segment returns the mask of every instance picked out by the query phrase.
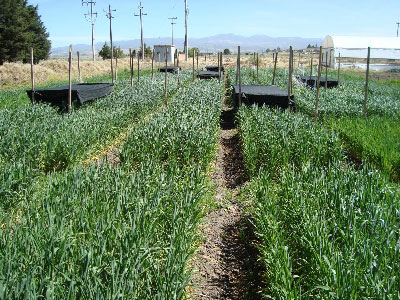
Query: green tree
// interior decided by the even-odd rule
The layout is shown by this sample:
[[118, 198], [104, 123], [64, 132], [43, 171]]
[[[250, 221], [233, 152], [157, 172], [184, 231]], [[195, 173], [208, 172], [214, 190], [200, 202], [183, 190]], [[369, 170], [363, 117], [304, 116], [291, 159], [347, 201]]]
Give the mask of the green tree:
[[188, 52], [189, 56], [189, 57], [193, 57], [193, 54], [194, 52], [199, 53], [200, 52], [198, 48], [196, 47], [192, 48], [190, 48]]
[[224, 49], [224, 55], [230, 55], [231, 53], [232, 52], [228, 49]]
[[5, 62], [12, 62], [21, 61], [26, 62], [30, 61], [30, 48], [34, 48], [34, 62], [37, 63], [43, 59], [47, 59], [50, 52], [51, 44], [48, 40], [49, 36], [44, 25], [40, 19], [38, 12], [38, 6], [28, 5], [27, 0], [0, 0], [0, 66]]
[[105, 43], [102, 48], [99, 52], [99, 56], [103, 58], [103, 60], [108, 59], [112, 58], [111, 57], [111, 49], [106, 42]]

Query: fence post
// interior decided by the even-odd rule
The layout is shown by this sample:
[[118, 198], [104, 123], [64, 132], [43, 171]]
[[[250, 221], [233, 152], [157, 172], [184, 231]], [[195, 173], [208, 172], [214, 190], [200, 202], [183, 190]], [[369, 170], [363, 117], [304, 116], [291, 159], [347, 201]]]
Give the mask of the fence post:
[[70, 112], [72, 107], [72, 71], [72, 45], [70, 45], [69, 48], [69, 84], [68, 101], [67, 108], [68, 112]]
[[287, 87], [288, 97], [290, 101], [291, 87], [291, 79], [292, 63], [292, 46], [290, 46], [289, 51], [289, 62], [288, 79], [288, 85]]
[[80, 66], [80, 53], [81, 52], [77, 51], [78, 67], [78, 82], [81, 83], [82, 83], [81, 73]]
[[327, 89], [328, 85], [328, 52], [326, 53], [325, 64], [325, 90]]
[[192, 61], [193, 61], [192, 65], [193, 81], [194, 83], [195, 79], [195, 51], [193, 48], [193, 54], [192, 52], [193, 57]]
[[310, 68], [310, 85], [311, 83], [313, 72], [313, 53], [311, 53]]
[[321, 76], [321, 72], [322, 50], [322, 46], [320, 46], [319, 60], [318, 69], [318, 77], [316, 91], [316, 95], [315, 112], [315, 116], [314, 121], [317, 122], [318, 118], [318, 112], [319, 96], [320, 82]]
[[35, 89], [34, 72], [34, 55], [33, 48], [31, 48], [31, 78], [32, 94], [31, 101], [33, 105], [35, 102]]
[[131, 49], [129, 49], [130, 55], [130, 75], [131, 83], [131, 87], [133, 87], [133, 55]]
[[340, 84], [340, 75], [341, 61], [341, 54], [339, 51], [339, 58], [338, 73], [338, 87]]
[[138, 80], [138, 84], [140, 81], [140, 55], [138, 55], [137, 67], [138, 75], [137, 73]]
[[300, 68], [301, 54], [300, 50], [301, 51], [300, 49], [299, 54], [299, 59], [298, 64], [298, 68]]
[[240, 107], [242, 103], [242, 98], [241, 96], [242, 92], [241, 77], [240, 70], [241, 72], [240, 68], [241, 70], [240, 63], [240, 46], [238, 46], [238, 69], [239, 85], [239, 107]]
[[155, 55], [154, 50], [153, 48], [152, 53], [152, 78], [151, 76], [152, 80], [153, 82], [154, 80], [154, 53]]
[[220, 61], [221, 63], [220, 58], [220, 52], [218, 52], [218, 59], [217, 57], [218, 65], [218, 69], [219, 83], [221, 80], [221, 70]]
[[165, 65], [166, 69], [165, 67], [165, 105], [168, 105], [168, 82], [167, 75], [168, 71], [167, 73], [168, 65], [168, 46], [165, 46], [166, 50], [165, 53], [166, 51]]
[[278, 52], [276, 52], [275, 55], [274, 67], [273, 74], [272, 85], [276, 84], [275, 83], [276, 70], [277, 64]]
[[177, 58], [178, 75], [178, 87], [180, 90], [181, 86], [180, 71], [179, 63], [180, 65], [179, 52]]
[[196, 56], [197, 64], [197, 76], [199, 76], [199, 55], [198, 51]]
[[117, 82], [118, 78], [118, 55], [117, 57], [118, 53], [117, 51], [117, 54], [115, 58], [116, 62], [115, 73], [115, 79]]
[[365, 92], [364, 101], [364, 106], [363, 111], [364, 117], [366, 120], [367, 116], [367, 106], [368, 92], [369, 74], [370, 56], [370, 47], [368, 47], [367, 65], [366, 76]]
[[256, 62], [257, 70], [257, 80], [258, 82], [259, 74], [259, 54], [257, 51], [257, 58]]

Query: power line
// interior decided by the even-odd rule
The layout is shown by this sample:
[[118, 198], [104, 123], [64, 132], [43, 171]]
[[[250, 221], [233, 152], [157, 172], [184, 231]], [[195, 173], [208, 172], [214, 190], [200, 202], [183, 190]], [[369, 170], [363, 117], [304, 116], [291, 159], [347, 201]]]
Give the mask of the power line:
[[142, 60], [144, 60], [144, 50], [145, 52], [144, 45], [143, 28], [143, 20], [142, 16], [147, 16], [147, 14], [143, 13], [143, 7], [140, 2], [138, 7], [139, 9], [139, 15], [134, 14], [135, 16], [139, 16], [140, 17], [141, 35], [141, 42], [142, 56]]
[[92, 28], [92, 52], [93, 60], [94, 62], [96, 58], [95, 54], [94, 35], [94, 30], [95, 22], [97, 18], [97, 12], [93, 12], [93, 6], [97, 5], [96, 4], [96, 1], [86, 1], [82, 0], [82, 7], [85, 3], [88, 7], [90, 4], [90, 13], [84, 14], [85, 18], [88, 19], [89, 14], [90, 16], [90, 21]]
[[173, 28], [174, 30], [174, 25], [178, 24], [173, 22], [175, 21], [173, 20], [177, 20], [177, 17], [170, 17], [172, 18], [167, 18], [171, 20], [172, 32], [172, 41], [171, 46], [174, 46], [174, 33]]

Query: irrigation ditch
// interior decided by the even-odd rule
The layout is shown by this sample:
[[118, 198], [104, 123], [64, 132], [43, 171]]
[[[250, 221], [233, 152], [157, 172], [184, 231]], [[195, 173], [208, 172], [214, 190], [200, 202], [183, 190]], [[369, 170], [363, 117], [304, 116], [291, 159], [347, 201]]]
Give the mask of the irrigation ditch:
[[193, 288], [190, 299], [262, 299], [263, 282], [262, 278], [263, 268], [258, 261], [258, 250], [255, 245], [256, 238], [252, 228], [251, 217], [246, 211], [246, 202], [240, 200], [243, 189], [249, 182], [249, 177], [245, 169], [241, 143], [235, 121], [235, 109], [225, 101], [221, 115], [220, 125], [221, 125], [216, 163], [211, 178], [216, 187], [215, 200], [219, 207], [207, 215], [204, 220], [202, 228], [204, 239], [198, 249], [193, 263], [194, 275], [191, 284]]

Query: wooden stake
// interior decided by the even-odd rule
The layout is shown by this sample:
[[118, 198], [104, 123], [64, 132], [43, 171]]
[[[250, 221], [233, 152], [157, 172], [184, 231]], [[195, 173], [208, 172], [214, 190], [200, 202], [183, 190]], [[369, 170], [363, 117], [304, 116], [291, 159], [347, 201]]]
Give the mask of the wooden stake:
[[219, 83], [221, 80], [221, 73], [220, 58], [220, 52], [218, 52], [218, 59], [217, 57], [218, 65], [218, 69]]
[[367, 116], [367, 107], [368, 91], [369, 75], [370, 57], [370, 47], [368, 47], [367, 65], [366, 76], [365, 92], [364, 101], [364, 106], [363, 111], [364, 117], [366, 120]]
[[116, 56], [115, 60], [116, 60], [115, 75], [115, 79], [117, 82], [118, 78], [118, 56]]
[[238, 84], [239, 76], [239, 53], [238, 51], [237, 60], [237, 65], [236, 76], [236, 80], [235, 84], [237, 85]]
[[168, 105], [168, 80], [167, 75], [168, 71], [167, 73], [168, 65], [168, 46], [167, 45], [165, 50], [166, 50], [165, 67], [166, 67], [165, 72], [165, 105]]
[[78, 82], [81, 83], [82, 83], [81, 73], [80, 66], [80, 53], [81, 52], [77, 51], [78, 67]]
[[301, 52], [299, 52], [299, 57], [298, 64], [298, 68], [300, 68], [301, 54]]
[[223, 71], [223, 52], [221, 52], [220, 57], [220, 70], [221, 68], [220, 75], [220, 79], [222, 77]]
[[138, 84], [140, 81], [140, 55], [138, 55], [137, 72], [138, 70], [137, 78], [138, 76]]
[[259, 74], [259, 53], [257, 53], [256, 65], [257, 69], [257, 80], [258, 82]]
[[311, 63], [310, 68], [310, 83], [311, 83], [313, 72], [313, 53], [311, 54], [311, 58], [310, 65]]
[[196, 56], [197, 60], [197, 76], [199, 76], [199, 55], [198, 51]]
[[328, 85], [328, 52], [326, 53], [325, 64], [325, 90], [327, 89]]
[[69, 50], [69, 84], [68, 101], [67, 108], [68, 112], [70, 112], [72, 107], [72, 71], [72, 45], [70, 45]]
[[240, 68], [241, 70], [240, 63], [240, 46], [238, 46], [238, 69], [239, 85], [239, 107], [241, 106], [242, 102], [242, 96], [241, 98], [242, 90], [241, 79]]
[[195, 80], [195, 51], [193, 48], [193, 63], [192, 67], [193, 79], [193, 83]]
[[318, 77], [316, 91], [316, 95], [315, 112], [315, 116], [314, 121], [317, 122], [318, 118], [318, 111], [319, 97], [320, 81], [321, 77], [321, 73], [322, 51], [322, 46], [320, 46], [319, 60], [318, 69]]
[[174, 67], [176, 67], [176, 58], [177, 54], [176, 53], [177, 49], [176, 48], [174, 55]]
[[131, 83], [131, 87], [133, 87], [133, 54], [131, 50], [132, 49], [129, 49], [130, 55], [130, 73]]
[[340, 86], [340, 75], [341, 61], [341, 54], [339, 51], [339, 58], [338, 73], [338, 86]]
[[33, 105], [35, 102], [35, 88], [34, 71], [34, 55], [33, 48], [31, 48], [31, 80], [32, 94], [31, 101]]
[[181, 86], [180, 71], [179, 62], [180, 64], [179, 54], [179, 52], [177, 58], [178, 74], [178, 87], [180, 90]]
[[278, 52], [276, 52], [275, 55], [274, 67], [273, 74], [272, 85], [276, 84], [275, 83], [276, 72], [277, 62], [278, 56]]
[[287, 87], [288, 97], [290, 101], [291, 89], [291, 79], [292, 63], [292, 46], [290, 46], [289, 53], [289, 67], [288, 76], [289, 74], [288, 81], [288, 85]]
[[153, 48], [152, 53], [152, 81], [154, 81], [154, 57], [155, 53]]

